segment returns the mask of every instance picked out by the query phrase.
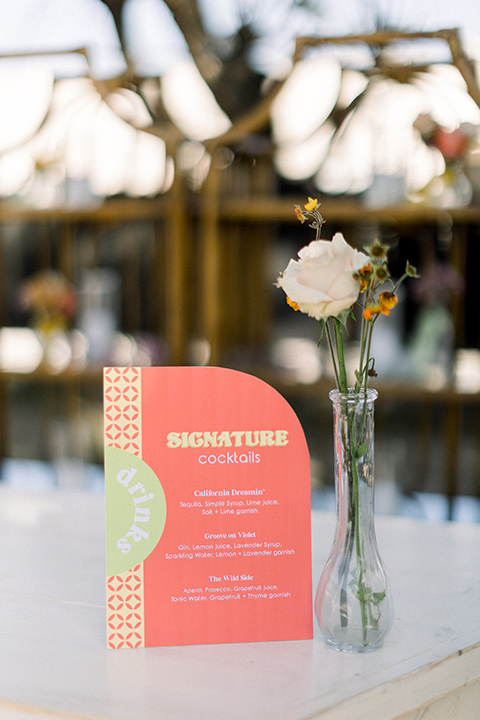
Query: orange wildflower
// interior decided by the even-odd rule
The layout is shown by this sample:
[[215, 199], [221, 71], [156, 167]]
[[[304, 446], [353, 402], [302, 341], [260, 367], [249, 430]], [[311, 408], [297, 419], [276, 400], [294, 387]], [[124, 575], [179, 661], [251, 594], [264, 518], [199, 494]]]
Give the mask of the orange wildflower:
[[379, 303], [378, 305], [368, 306], [364, 309], [363, 313], [363, 317], [367, 320], [372, 320], [374, 317], [382, 312], [382, 307]]
[[360, 276], [368, 280], [371, 276], [373, 269], [372, 264], [368, 264], [364, 266], [359, 270], [359, 272]]
[[373, 271], [373, 268], [371, 264], [369, 264], [362, 267], [358, 272], [357, 276], [359, 280], [360, 284], [360, 292], [364, 292], [367, 288]]
[[[380, 302], [386, 309], [390, 310], [394, 308], [398, 301], [397, 297], [394, 293], [385, 291], [379, 294], [379, 298]], [[385, 313], [382, 309], [385, 315], [389, 313]]]
[[377, 315], [381, 313], [387, 316], [389, 315], [390, 311], [398, 303], [398, 299], [394, 293], [388, 292], [383, 292], [379, 294], [379, 303], [366, 307], [363, 312], [363, 317], [367, 320], [372, 320]]
[[298, 304], [290, 299], [287, 295], [286, 297], [286, 300], [288, 305], [294, 309], [296, 311], [298, 311], [300, 309]]

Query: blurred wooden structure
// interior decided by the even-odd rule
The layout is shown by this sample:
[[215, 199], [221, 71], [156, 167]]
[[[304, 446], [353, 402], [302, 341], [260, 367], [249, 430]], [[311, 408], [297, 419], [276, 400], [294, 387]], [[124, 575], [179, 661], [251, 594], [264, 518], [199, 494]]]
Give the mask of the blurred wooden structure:
[[[281, 86], [277, 83], [257, 107], [235, 122], [229, 132], [204, 144], [211, 160], [209, 172], [199, 191], [194, 192], [179, 172], [170, 191], [156, 198], [136, 200], [122, 198], [107, 200], [97, 207], [81, 209], [55, 208], [42, 210], [11, 203], [0, 203], [0, 253], [2, 228], [14, 222], [45, 229], [55, 244], [54, 264], [73, 280], [78, 269], [78, 243], [83, 242], [79, 229], [88, 227], [93, 235], [101, 228], [146, 222], [154, 228], [155, 247], [148, 273], [148, 287], [141, 287], [137, 263], [127, 264], [125, 270], [136, 289], [129, 298], [131, 315], [139, 321], [148, 316], [149, 329], [166, 340], [169, 364], [189, 364], [191, 339], [202, 338], [208, 343], [210, 364], [231, 363], [235, 349], [267, 346], [271, 328], [271, 292], [264, 273], [279, 226], [297, 222], [292, 206], [303, 203], [303, 198], [280, 195], [271, 157], [268, 129], [270, 107]], [[465, 276], [468, 263], [467, 238], [469, 227], [480, 226], [480, 206], [443, 209], [408, 204], [371, 210], [352, 200], [324, 200], [321, 210], [330, 225], [346, 231], [374, 223], [384, 233], [402, 229], [423, 238], [423, 231], [446, 223], [453, 229], [449, 261]], [[479, 395], [462, 394], [450, 386], [436, 393], [407, 383], [400, 387], [386, 383], [381, 396], [399, 401], [413, 401], [430, 409], [439, 402], [445, 415], [444, 438], [447, 495], [454, 496], [457, 486], [458, 442], [463, 404], [480, 403]], [[480, 105], [480, 92], [455, 30], [434, 33], [377, 33], [373, 35], [336, 38], [300, 38], [297, 43], [296, 60], [305, 49], [321, 43], [367, 42], [377, 46], [403, 39], [442, 37], [452, 49], [452, 61], [461, 71], [473, 100]], [[99, 367], [87, 367], [78, 372], [71, 368], [53, 377], [41, 369], [29, 378], [42, 384], [58, 383], [78, 394], [82, 383], [100, 383]], [[268, 365], [246, 368], [265, 378], [288, 397], [306, 393], [315, 401], [325, 389], [323, 382], [307, 388], [284, 385]], [[459, 347], [464, 343], [465, 300], [460, 296], [453, 298], [452, 310]], [[10, 373], [0, 373], [0, 389], [13, 382], [30, 379]], [[172, 132], [167, 136], [172, 156], [184, 138]], [[0, 294], [0, 310], [5, 318], [6, 298]], [[392, 73], [395, 69], [378, 66], [371, 71]], [[161, 135], [165, 129], [159, 126], [150, 130]], [[135, 231], [131, 237], [135, 252]]]

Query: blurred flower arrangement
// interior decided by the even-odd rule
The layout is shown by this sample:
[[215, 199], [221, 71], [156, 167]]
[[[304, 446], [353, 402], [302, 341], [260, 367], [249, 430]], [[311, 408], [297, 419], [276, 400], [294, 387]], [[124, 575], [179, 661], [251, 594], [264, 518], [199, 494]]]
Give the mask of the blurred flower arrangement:
[[426, 145], [438, 149], [443, 159], [445, 167], [443, 174], [432, 179], [420, 194], [435, 206], [446, 207], [456, 207], [468, 205], [471, 201], [473, 193], [472, 185], [464, 171], [469, 156], [476, 144], [475, 140], [477, 129], [474, 125], [466, 122], [462, 123], [455, 129], [451, 130], [439, 124], [428, 114], [420, 114], [414, 123], [414, 127], [419, 133]]
[[74, 286], [59, 272], [52, 270], [45, 270], [34, 275], [23, 283], [20, 289], [20, 303], [23, 309], [31, 313], [33, 326], [44, 335], [48, 336], [54, 332], [66, 330], [69, 321], [75, 314], [77, 307], [77, 296]]
[[456, 129], [451, 131], [432, 121], [431, 132], [430, 137], [426, 137], [427, 144], [430, 144], [439, 149], [443, 156], [447, 165], [457, 162], [463, 162], [472, 146], [472, 140], [475, 136], [475, 128], [468, 123], [463, 123]]

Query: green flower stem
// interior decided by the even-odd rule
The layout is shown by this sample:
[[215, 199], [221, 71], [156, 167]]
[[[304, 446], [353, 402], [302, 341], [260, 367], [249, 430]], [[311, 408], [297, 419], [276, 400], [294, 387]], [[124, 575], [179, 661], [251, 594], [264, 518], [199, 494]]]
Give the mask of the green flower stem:
[[[359, 486], [357, 448], [355, 422], [356, 406], [350, 410], [347, 409], [347, 431], [346, 435], [347, 471], [351, 480], [354, 504], [355, 540], [355, 549], [359, 571], [358, 582], [358, 598], [360, 605], [362, 621], [362, 630], [364, 642], [366, 642], [367, 628], [367, 603], [365, 595], [364, 564], [361, 542], [359, 515]], [[348, 393], [348, 388], [342, 330], [342, 325], [338, 318], [334, 318], [335, 336], [338, 364], [338, 370], [335, 361], [335, 355], [330, 337], [328, 334], [331, 353], [334, 364], [338, 390], [343, 393]], [[373, 322], [372, 327], [362, 328], [362, 356], [364, 357], [366, 347], [367, 357], [367, 362], [363, 370], [363, 376], [365, 384], [364, 413], [361, 427], [363, 432], [366, 410], [366, 394], [368, 378], [368, 366], [370, 354]]]
[[336, 356], [332, 339], [329, 325], [327, 320], [325, 327], [329, 348], [335, 376], [337, 388], [341, 389], [340, 388], [340, 381], [339, 372], [337, 367]]
[[373, 327], [379, 316], [377, 314], [373, 319], [369, 320], [362, 319], [360, 353], [359, 366], [359, 370], [356, 377], [355, 391], [358, 393], [363, 385], [366, 392], [368, 385], [368, 372], [370, 368], [372, 338], [373, 334]]
[[364, 397], [364, 403], [362, 416], [361, 433], [363, 438], [366, 417], [367, 407], [366, 401], [369, 375], [368, 375], [371, 357], [371, 349], [373, 334], [373, 329], [375, 321], [380, 317], [377, 314], [372, 320], [366, 321], [364, 320], [362, 324], [362, 343], [361, 362], [363, 362], [366, 347], [366, 360], [364, 365], [360, 364], [361, 372], [361, 377], [357, 379], [356, 391], [360, 392], [362, 383], [363, 385]]
[[357, 375], [356, 374], [355, 392], [359, 392], [361, 387], [364, 382], [366, 374], [366, 368], [368, 368], [368, 359], [366, 366], [364, 363], [366, 345], [367, 327], [367, 322], [363, 317], [361, 328], [361, 339], [360, 350], [359, 367]]
[[345, 363], [342, 329], [341, 322], [335, 316], [334, 321], [335, 333], [339, 372], [339, 382], [338, 387], [341, 392], [346, 393], [348, 392], [347, 377]]
[[392, 292], [395, 293], [397, 292], [399, 286], [409, 277], [420, 277], [416, 275], [411, 276], [408, 272], [405, 272], [400, 278], [393, 286], [392, 288]]
[[[367, 642], [367, 605], [365, 595], [365, 581], [363, 576], [365, 569], [365, 562], [363, 558], [363, 554], [360, 535], [360, 492], [357, 461], [358, 461], [356, 449], [357, 445], [354, 439], [353, 444], [354, 457], [353, 460], [353, 485], [355, 508], [355, 548], [357, 555], [358, 571], [358, 599], [360, 603], [360, 610], [362, 614], [362, 624], [363, 642]], [[364, 404], [364, 416], [362, 420], [362, 431], [364, 426], [367, 400], [365, 395]], [[353, 419], [353, 425], [355, 425], [355, 413]]]
[[[352, 456], [352, 473], [354, 500], [355, 530], [355, 541], [357, 561], [359, 571], [358, 582], [358, 599], [360, 603], [362, 622], [362, 629], [363, 639], [366, 643], [367, 631], [367, 612], [365, 592], [364, 571], [364, 562], [361, 544], [360, 530], [359, 507], [360, 500], [359, 495], [359, 486], [357, 448], [358, 447], [356, 439], [355, 422], [356, 406], [351, 411], [351, 416], [349, 422], [350, 430], [351, 444], [349, 449]], [[365, 391], [363, 416], [362, 419], [362, 440], [363, 436], [367, 404], [366, 399], [366, 389]]]
[[[357, 454], [359, 445], [357, 441], [355, 419], [357, 407], [349, 408], [347, 402], [346, 409], [346, 421], [342, 428], [344, 437], [344, 449], [347, 472], [353, 497], [353, 512], [355, 552], [357, 558], [358, 576], [357, 596], [360, 606], [362, 625], [362, 634], [364, 643], [366, 643], [368, 618], [367, 608], [368, 600], [366, 593], [368, 589], [365, 584], [364, 574], [365, 568], [360, 530], [360, 498]], [[363, 434], [364, 419], [362, 420], [362, 438]], [[363, 403], [366, 408], [366, 396]], [[348, 620], [341, 618], [345, 624]]]
[[[347, 410], [348, 419], [347, 446], [348, 459], [347, 464], [347, 471], [352, 480], [352, 487], [354, 503], [355, 541], [355, 549], [359, 571], [358, 582], [358, 598], [360, 605], [362, 621], [362, 630], [364, 642], [366, 642], [367, 628], [367, 613], [364, 577], [364, 563], [361, 542], [359, 516], [359, 486], [357, 448], [355, 425], [356, 406], [350, 410]], [[338, 318], [334, 318], [336, 344], [339, 369], [337, 379], [337, 386], [342, 393], [348, 393], [348, 388], [341, 323]], [[366, 345], [367, 360], [363, 370], [363, 377], [365, 385], [365, 393], [362, 423], [362, 435], [366, 413], [366, 394], [368, 378], [368, 368], [371, 346], [373, 323], [370, 323], [371, 327], [367, 328], [365, 335], [362, 339], [362, 353], [364, 357]]]

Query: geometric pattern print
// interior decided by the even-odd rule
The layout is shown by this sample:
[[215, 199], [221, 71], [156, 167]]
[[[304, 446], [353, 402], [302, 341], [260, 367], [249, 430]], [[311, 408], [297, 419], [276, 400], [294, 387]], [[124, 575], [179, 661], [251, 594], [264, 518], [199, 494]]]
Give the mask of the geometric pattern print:
[[105, 432], [105, 445], [127, 450], [137, 456], [141, 457], [141, 424], [140, 401], [140, 368], [126, 367], [128, 368], [106, 368], [104, 376], [104, 396]]
[[[104, 372], [104, 436], [105, 446], [114, 447], [126, 450], [141, 458], [141, 377], [139, 368], [106, 368]], [[143, 647], [145, 640], [143, 562], [130, 571], [107, 578], [107, 643], [109, 648]]]
[[143, 562], [131, 570], [108, 578], [107, 583], [107, 644], [111, 649], [144, 647], [143, 579]]

